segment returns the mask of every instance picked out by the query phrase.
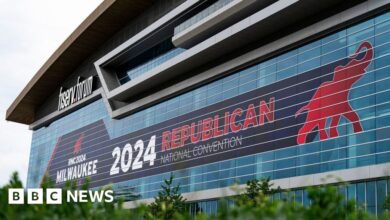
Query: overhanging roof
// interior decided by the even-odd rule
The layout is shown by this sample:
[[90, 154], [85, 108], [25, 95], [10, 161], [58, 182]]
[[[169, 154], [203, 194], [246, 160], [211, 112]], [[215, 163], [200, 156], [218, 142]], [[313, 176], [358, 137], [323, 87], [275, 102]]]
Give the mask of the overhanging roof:
[[26, 124], [32, 124], [35, 120], [35, 110], [44, 103], [44, 102], [78, 66], [100, 46], [111, 37], [133, 18], [137, 16], [152, 4], [153, 0], [104, 0], [76, 29], [60, 46], [43, 65], [24, 88], [7, 110], [6, 115], [6, 120]]

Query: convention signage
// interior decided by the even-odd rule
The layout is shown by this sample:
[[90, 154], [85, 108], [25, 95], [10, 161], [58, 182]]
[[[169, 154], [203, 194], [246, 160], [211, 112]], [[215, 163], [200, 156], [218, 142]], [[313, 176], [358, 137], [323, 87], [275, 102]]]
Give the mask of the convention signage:
[[58, 111], [62, 110], [74, 104], [92, 94], [93, 88], [93, 76], [90, 76], [90, 77], [84, 80], [80, 81], [82, 77], [78, 77], [76, 85], [75, 85], [68, 89], [64, 89], [63, 87], [60, 88], [58, 106]]
[[[359, 132], [364, 129], [361, 124], [358, 116], [349, 103], [349, 92], [353, 85], [366, 73], [366, 69], [370, 64], [373, 57], [373, 50], [370, 42], [363, 42], [353, 56], [331, 63], [292, 77], [287, 78], [257, 89], [168, 120], [119, 137], [112, 138], [106, 128], [105, 120], [101, 120], [67, 134], [59, 137], [47, 168], [47, 174], [58, 186], [62, 186], [66, 181], [75, 180], [82, 182], [86, 177], [90, 178], [92, 187], [168, 172], [263, 152], [311, 142], [318, 134], [320, 141], [338, 136], [337, 127], [341, 116], [345, 117], [353, 126], [354, 132]], [[331, 120], [331, 129], [325, 129], [325, 123], [327, 119]]]

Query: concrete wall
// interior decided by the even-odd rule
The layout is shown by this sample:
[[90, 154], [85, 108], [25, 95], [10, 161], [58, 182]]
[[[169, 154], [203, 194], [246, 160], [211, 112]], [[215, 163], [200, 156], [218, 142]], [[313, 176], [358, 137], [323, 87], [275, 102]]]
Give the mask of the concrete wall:
[[[386, 0], [370, 0], [348, 9], [338, 7], [338, 10], [325, 11], [302, 21], [296, 23], [273, 34], [271, 38], [264, 38], [248, 45], [221, 55], [216, 59], [210, 60], [198, 67], [182, 73], [177, 77], [165, 83], [142, 92], [142, 95], [137, 95], [136, 99], [126, 100], [127, 104], [121, 103], [107, 102], [107, 109], [111, 112], [113, 106], [113, 116], [119, 118], [127, 115], [132, 111], [137, 111], [164, 100], [221, 77], [243, 67], [268, 58], [268, 57], [290, 49], [296, 46], [317, 38], [346, 25], [353, 20], [360, 19], [374, 13], [389, 2]], [[63, 86], [68, 87], [75, 84], [78, 76], [83, 76], [98, 75], [94, 63], [117, 48], [132, 37], [173, 9], [184, 2], [184, 0], [173, 0], [167, 1], [159, 0], [143, 14], [131, 22], [98, 49], [94, 54], [84, 61], [64, 83]], [[57, 109], [59, 87], [46, 102], [37, 112], [37, 116], [39, 123], [35, 123], [30, 127], [35, 128], [41, 122], [46, 120], [46, 116], [55, 113]], [[101, 86], [99, 82], [97, 88]], [[120, 89], [125, 89], [123, 85]], [[72, 109], [76, 110], [78, 106]]]
[[[75, 84], [78, 76], [87, 77], [93, 75], [98, 75], [94, 66], [94, 62], [136, 34], [141, 31], [177, 6], [186, 0], [156, 0], [156, 2], [145, 12], [134, 20], [130, 21], [125, 27], [113, 36], [104, 44], [91, 56], [82, 63], [63, 84], [64, 87], [69, 87]], [[36, 119], [40, 119], [56, 111], [58, 103], [58, 96], [60, 88], [59, 87], [44, 104], [40, 107], [36, 113], [37, 115]], [[101, 87], [100, 81], [95, 88]], [[95, 81], [98, 81], [97, 77]]]

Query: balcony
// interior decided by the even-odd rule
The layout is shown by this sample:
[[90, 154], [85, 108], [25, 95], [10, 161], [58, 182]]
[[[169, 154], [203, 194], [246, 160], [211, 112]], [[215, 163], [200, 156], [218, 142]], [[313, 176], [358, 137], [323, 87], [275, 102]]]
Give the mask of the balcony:
[[172, 39], [173, 44], [177, 47], [189, 48], [219, 32], [248, 16], [270, 4], [275, 1], [269, 0], [262, 1], [252, 0], [219, 0], [174, 28], [174, 35]]
[[[123, 61], [117, 57], [125, 55], [127, 59], [135, 57], [138, 49], [142, 49], [143, 44], [136, 45], [128, 49], [132, 42], [120, 46], [94, 63], [96, 67], [104, 89], [104, 96], [110, 109], [113, 118], [120, 118], [162, 101], [168, 98], [229, 72], [234, 68], [252, 63], [300, 42], [341, 23], [350, 20], [350, 13], [354, 13], [355, 8], [348, 11], [347, 16], [339, 13], [325, 21], [329, 23], [318, 23], [317, 19], [321, 18], [320, 11], [329, 11], [333, 14], [337, 13], [336, 8], [351, 7], [350, 3], [356, 6], [359, 2], [348, 2], [341, 0], [315, 1], [279, 0], [261, 9], [256, 8], [254, 13], [226, 27], [221, 31], [209, 36], [190, 48], [171, 58], [167, 61], [159, 64], [157, 68], [152, 68], [124, 84], [120, 84], [112, 69]], [[192, 26], [177, 32], [175, 38], [193, 29], [196, 25]], [[173, 30], [183, 22], [181, 21], [168, 27], [171, 35]], [[224, 55], [238, 52], [238, 56], [230, 60]], [[215, 61], [220, 61], [214, 67], [204, 70], [204, 65], [210, 65]], [[366, 5], [362, 5], [359, 10], [373, 11]], [[220, 9], [224, 9], [234, 3], [243, 1], [234, 0]], [[384, 2], [375, 3], [369, 7], [376, 8]], [[255, 4], [265, 4], [266, 0], [257, 0]], [[127, 68], [125, 72], [137, 67], [139, 65], [133, 65], [131, 68]], [[290, 33], [291, 28], [299, 31]], [[189, 6], [182, 11], [187, 10], [195, 5]], [[247, 52], [241, 48], [252, 50]], [[188, 0], [184, 3], [193, 3]], [[274, 41], [269, 43], [270, 38]], [[213, 15], [213, 13], [202, 20]], [[155, 39], [161, 36], [156, 35]], [[220, 62], [222, 57], [224, 62]]]
[[163, 54], [138, 66], [129, 70], [124, 74], [118, 75], [118, 78], [121, 85], [122, 85], [128, 82], [137, 78], [147, 72], [159, 66], [169, 60], [180, 54], [185, 51], [185, 49], [179, 48], [174, 48]]
[[174, 31], [174, 35], [176, 35], [182, 32], [190, 27], [195, 24], [207, 17], [213, 13], [224, 7], [230, 3], [234, 1], [235, 0], [220, 0], [215, 3], [199, 13], [192, 17], [186, 21], [175, 27]]

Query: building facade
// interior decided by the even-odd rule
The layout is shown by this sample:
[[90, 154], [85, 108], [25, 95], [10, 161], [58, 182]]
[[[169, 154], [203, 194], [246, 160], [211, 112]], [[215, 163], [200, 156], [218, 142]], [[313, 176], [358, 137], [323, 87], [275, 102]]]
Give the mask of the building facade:
[[[351, 184], [339, 186], [340, 191], [373, 213], [382, 214], [385, 196], [390, 193], [390, 78], [390, 0], [370, 0], [364, 1], [232, 0], [202, 1], [197, 0], [141, 1], [110, 1], [106, 0], [82, 23], [38, 72], [7, 111], [7, 120], [28, 124], [33, 131], [27, 183], [28, 188], [38, 187], [46, 174], [59, 186], [70, 180], [80, 184], [89, 177], [91, 186], [96, 188], [112, 183], [117, 195], [135, 195], [144, 202], [150, 202], [157, 194], [163, 181], [173, 175], [187, 199], [205, 212], [216, 212], [218, 198], [236, 194], [229, 187], [235, 183], [244, 184], [250, 179], [269, 177], [276, 185], [290, 192], [275, 194], [275, 198], [295, 200], [304, 204], [310, 204], [305, 187], [324, 183], [337, 184], [345, 180]], [[125, 205], [130, 208], [136, 204], [129, 200]]]

